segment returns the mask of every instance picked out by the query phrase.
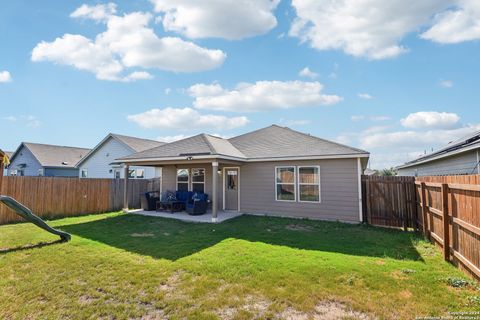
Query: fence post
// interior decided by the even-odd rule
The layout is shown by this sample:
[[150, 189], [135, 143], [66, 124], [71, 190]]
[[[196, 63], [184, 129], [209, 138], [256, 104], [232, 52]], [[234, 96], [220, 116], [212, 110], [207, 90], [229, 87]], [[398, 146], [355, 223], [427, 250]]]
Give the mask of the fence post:
[[429, 233], [428, 222], [428, 212], [426, 196], [426, 186], [425, 182], [421, 182], [421, 196], [423, 225], [423, 230], [424, 236], [428, 239], [430, 239]]
[[450, 230], [449, 225], [450, 225], [449, 210], [448, 198], [449, 190], [448, 184], [443, 183], [441, 189], [442, 197], [443, 231], [444, 236], [443, 239], [443, 255], [445, 260], [448, 261], [450, 260], [450, 233], [449, 235]]

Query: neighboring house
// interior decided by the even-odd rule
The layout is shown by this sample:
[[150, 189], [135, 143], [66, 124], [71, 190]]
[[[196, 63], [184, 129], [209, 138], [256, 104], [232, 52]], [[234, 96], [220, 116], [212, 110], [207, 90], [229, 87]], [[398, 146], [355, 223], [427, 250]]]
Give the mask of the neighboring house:
[[[5, 155], [10, 159], [13, 154], [13, 152], [7, 151], [1, 151], [4, 152]], [[3, 175], [6, 176], [8, 175], [8, 170], [7, 172], [8, 165], [3, 172]]]
[[419, 176], [442, 175], [455, 175], [480, 174], [480, 130], [450, 143], [439, 150], [421, 157], [397, 167], [398, 175], [405, 176]]
[[[115, 134], [110, 133], [82, 159], [75, 165], [79, 170], [79, 178], [124, 178], [124, 171], [120, 165], [111, 165], [115, 159], [163, 145], [164, 143], [157, 141]], [[147, 179], [157, 177], [161, 175], [160, 168], [132, 166], [129, 172], [129, 178]]]
[[361, 175], [367, 164], [369, 157], [368, 152], [319, 138], [284, 127], [273, 125], [262, 129], [228, 139], [203, 134], [166, 144], [159, 147], [118, 159], [116, 163], [128, 165], [145, 165], [163, 167], [162, 190], [187, 190], [207, 193], [212, 201], [212, 220], [217, 221], [217, 210], [233, 210], [245, 213], [274, 215], [354, 222], [362, 222], [361, 183]]
[[78, 177], [78, 170], [74, 165], [91, 150], [90, 149], [62, 146], [22, 142], [15, 152], [11, 156], [7, 174], [10, 175], [23, 176]]

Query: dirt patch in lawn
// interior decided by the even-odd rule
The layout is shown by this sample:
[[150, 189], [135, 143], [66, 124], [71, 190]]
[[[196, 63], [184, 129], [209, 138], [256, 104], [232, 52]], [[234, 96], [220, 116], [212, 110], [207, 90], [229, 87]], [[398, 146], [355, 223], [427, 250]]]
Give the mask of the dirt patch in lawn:
[[144, 238], [152, 237], [156, 236], [152, 233], [133, 233], [129, 236], [133, 237]]
[[290, 231], [295, 231], [310, 232], [314, 231], [314, 228], [312, 226], [300, 224], [289, 224], [284, 228]]
[[349, 319], [370, 320], [377, 319], [377, 318], [363, 312], [353, 310], [342, 303], [335, 301], [325, 301], [317, 304], [313, 311], [307, 312], [298, 310], [292, 307], [288, 307], [280, 312], [272, 312], [276, 308], [271, 308], [272, 302], [266, 299], [250, 296], [248, 296], [245, 300], [244, 304], [238, 307], [228, 307], [217, 310], [217, 314], [222, 320], [235, 319], [237, 314], [246, 312], [256, 318], [262, 318], [266, 317], [271, 319], [298, 320], [336, 320]]

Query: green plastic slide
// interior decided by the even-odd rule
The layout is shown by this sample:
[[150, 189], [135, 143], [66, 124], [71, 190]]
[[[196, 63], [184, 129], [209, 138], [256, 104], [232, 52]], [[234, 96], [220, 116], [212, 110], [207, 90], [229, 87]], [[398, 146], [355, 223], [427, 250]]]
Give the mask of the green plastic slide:
[[31, 210], [14, 199], [8, 196], [0, 196], [0, 203], [4, 204], [11, 209], [17, 214], [26, 220], [47, 231], [51, 233], [59, 236], [64, 241], [68, 241], [71, 239], [71, 235], [65, 232], [60, 231], [53, 228], [48, 225], [39, 217], [33, 214]]

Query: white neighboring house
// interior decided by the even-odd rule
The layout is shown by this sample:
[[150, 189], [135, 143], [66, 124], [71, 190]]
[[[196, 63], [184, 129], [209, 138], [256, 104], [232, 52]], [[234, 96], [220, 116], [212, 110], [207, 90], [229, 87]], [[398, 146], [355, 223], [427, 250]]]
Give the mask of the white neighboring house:
[[461, 175], [480, 174], [480, 131], [472, 133], [457, 140], [449, 143], [444, 147], [439, 150], [421, 157], [397, 167], [398, 175], [407, 176], [419, 176], [442, 175]]
[[[111, 165], [116, 159], [163, 145], [163, 142], [115, 134], [110, 133], [84, 157], [78, 162], [76, 166], [79, 170], [79, 178], [124, 178], [124, 171], [123, 167], [116, 165]], [[149, 179], [161, 176], [161, 168], [135, 166], [131, 166], [129, 172], [129, 178], [136, 179]]]

